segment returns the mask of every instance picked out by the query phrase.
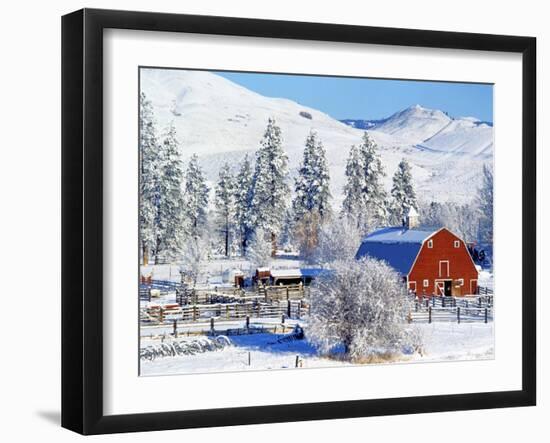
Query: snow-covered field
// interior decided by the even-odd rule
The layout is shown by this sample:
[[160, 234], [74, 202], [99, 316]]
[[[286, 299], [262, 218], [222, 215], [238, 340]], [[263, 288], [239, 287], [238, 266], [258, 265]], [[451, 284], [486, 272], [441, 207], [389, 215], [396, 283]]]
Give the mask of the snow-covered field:
[[[192, 355], [158, 358], [152, 361], [141, 361], [141, 375], [148, 376], [159, 375], [278, 369], [295, 368], [298, 355], [300, 368], [313, 368], [351, 365], [352, 363], [319, 356], [314, 346], [306, 340], [296, 340], [288, 342], [276, 342], [282, 335], [268, 334], [254, 334], [230, 337], [231, 345], [219, 350]], [[417, 363], [438, 361], [491, 359], [494, 355], [494, 325], [481, 323], [460, 324], [452, 323], [416, 324], [424, 338], [424, 355], [404, 355], [401, 362], [410, 363]], [[159, 340], [143, 339], [142, 346], [158, 344]], [[192, 337], [186, 337], [178, 340], [197, 340]]]

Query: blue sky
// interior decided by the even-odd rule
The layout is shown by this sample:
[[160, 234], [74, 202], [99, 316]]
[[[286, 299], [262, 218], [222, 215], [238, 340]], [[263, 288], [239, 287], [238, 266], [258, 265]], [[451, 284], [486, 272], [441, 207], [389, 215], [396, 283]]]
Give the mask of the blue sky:
[[472, 116], [484, 121], [493, 121], [493, 85], [480, 84], [377, 79], [311, 76], [225, 72], [215, 72], [218, 74], [264, 96], [288, 98], [299, 103], [322, 111], [337, 119], [380, 119], [415, 104], [428, 108], [439, 109], [454, 117], [465, 116]]

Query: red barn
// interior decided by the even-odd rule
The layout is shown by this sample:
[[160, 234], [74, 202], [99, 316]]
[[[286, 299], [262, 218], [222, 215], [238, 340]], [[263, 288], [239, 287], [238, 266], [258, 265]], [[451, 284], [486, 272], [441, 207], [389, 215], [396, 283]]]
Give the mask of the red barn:
[[413, 217], [408, 217], [403, 227], [392, 227], [380, 229], [367, 236], [363, 241], [357, 253], [356, 258], [369, 256], [386, 262], [400, 273], [406, 282], [409, 289], [419, 295], [428, 295], [463, 296], [477, 293], [478, 272], [464, 241], [446, 228], [434, 229], [416, 229], [411, 221]]

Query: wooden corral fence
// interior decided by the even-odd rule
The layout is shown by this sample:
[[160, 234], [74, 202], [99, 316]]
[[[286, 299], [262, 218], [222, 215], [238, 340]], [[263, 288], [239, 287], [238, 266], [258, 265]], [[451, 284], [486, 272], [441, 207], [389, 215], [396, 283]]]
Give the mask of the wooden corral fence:
[[310, 296], [310, 288], [300, 284], [296, 284], [294, 285], [264, 286], [258, 288], [259, 294], [263, 294], [267, 300], [299, 300]]
[[440, 322], [455, 322], [459, 323], [468, 322], [482, 322], [487, 323], [493, 320], [493, 295], [488, 296], [456, 297], [433, 297], [420, 299], [415, 297], [414, 303], [414, 307], [409, 314], [408, 319], [409, 322], [421, 322], [425, 323]]
[[153, 305], [140, 309], [140, 321], [144, 324], [148, 323], [155, 324], [161, 324], [172, 321], [189, 322], [203, 321], [212, 318], [230, 320], [249, 318], [282, 318], [299, 319], [308, 313], [309, 306], [304, 300], [290, 300], [286, 301], [263, 302], [255, 301], [249, 301], [242, 303], [224, 303], [196, 304], [180, 306], [179, 304], [157, 305]]
[[162, 280], [154, 280], [150, 278], [141, 277], [140, 281], [139, 290], [139, 296], [140, 300], [149, 301], [156, 295], [161, 296], [176, 291], [179, 285], [177, 282], [168, 281]]

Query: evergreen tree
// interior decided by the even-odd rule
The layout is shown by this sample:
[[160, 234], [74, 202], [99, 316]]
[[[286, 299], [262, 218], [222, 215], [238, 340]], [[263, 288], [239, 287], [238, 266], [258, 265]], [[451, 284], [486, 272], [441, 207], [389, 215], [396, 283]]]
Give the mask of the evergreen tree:
[[158, 263], [160, 254], [166, 257], [174, 257], [181, 252], [183, 229], [183, 202], [182, 193], [183, 169], [176, 134], [175, 126], [172, 122], [167, 129], [159, 148], [157, 156], [160, 164], [158, 170], [158, 195], [156, 200], [155, 233], [156, 240], [155, 255], [155, 263]]
[[363, 197], [365, 201], [366, 220], [366, 228], [371, 229], [374, 227], [387, 224], [388, 219], [387, 202], [387, 195], [384, 189], [381, 181], [385, 174], [381, 160], [377, 150], [377, 145], [369, 136], [366, 131], [363, 136], [363, 142], [359, 147], [359, 153], [363, 170]]
[[235, 182], [229, 166], [226, 162], [219, 172], [219, 177], [215, 192], [215, 204], [219, 227], [223, 237], [224, 245], [224, 252], [225, 256], [230, 256], [230, 249], [234, 227], [235, 213]]
[[404, 159], [402, 159], [393, 177], [393, 185], [391, 190], [391, 194], [393, 199], [392, 204], [391, 224], [396, 224], [401, 223], [405, 215], [411, 207], [418, 210], [418, 205], [413, 185], [410, 164]]
[[321, 142], [317, 140], [317, 134], [312, 130], [307, 138], [302, 161], [295, 183], [295, 196], [292, 207], [294, 215], [294, 231], [296, 239], [300, 247], [300, 251], [305, 260], [310, 259], [317, 245], [320, 226], [330, 216], [330, 204], [329, 175], [324, 148]]
[[253, 182], [253, 192], [251, 204], [251, 223], [255, 229], [259, 228], [271, 234], [273, 254], [276, 248], [276, 237], [280, 232], [287, 205], [287, 199], [290, 191], [287, 183], [288, 169], [288, 158], [282, 147], [281, 131], [274, 119], [270, 117], [260, 148], [256, 154], [256, 161]]
[[235, 219], [236, 227], [240, 237], [240, 241], [241, 251], [244, 256], [247, 245], [253, 232], [253, 226], [251, 218], [251, 208], [253, 192], [253, 174], [251, 165], [247, 154], [244, 158], [236, 178], [235, 195]]
[[387, 224], [388, 220], [387, 195], [382, 184], [382, 179], [385, 174], [377, 149], [376, 143], [364, 132], [362, 143], [359, 147], [352, 146], [349, 155], [346, 166], [346, 183], [344, 187], [344, 198], [342, 208], [342, 215], [354, 220], [360, 230], [366, 232], [377, 226]]
[[193, 154], [189, 161], [186, 172], [185, 181], [185, 216], [187, 235], [192, 238], [197, 238], [202, 236], [206, 229], [209, 189], [206, 184], [204, 174], [199, 164], [197, 155]]
[[293, 208], [296, 219], [300, 219], [305, 214], [313, 211], [317, 212], [321, 219], [325, 218], [329, 214], [330, 208], [329, 200], [331, 197], [329, 186], [330, 177], [326, 159], [325, 150], [321, 142], [318, 140], [315, 132], [311, 131], [306, 141], [302, 163], [298, 171], [298, 176], [295, 183], [295, 197], [293, 203]]
[[363, 194], [363, 170], [361, 160], [357, 146], [352, 145], [350, 149], [345, 171], [346, 181], [344, 188], [344, 199], [342, 205], [342, 211], [341, 215], [355, 222], [358, 227], [362, 227], [364, 223], [365, 205]]
[[487, 165], [483, 165], [483, 175], [482, 184], [478, 191], [477, 200], [477, 204], [480, 215], [479, 226], [478, 239], [481, 243], [488, 244], [493, 244], [493, 170]]
[[157, 140], [155, 124], [152, 105], [144, 93], [140, 93], [139, 131], [140, 174], [139, 193], [139, 231], [141, 247], [142, 260], [144, 265], [148, 265], [149, 256], [155, 245], [155, 205], [158, 195], [157, 179], [159, 164], [157, 153]]

